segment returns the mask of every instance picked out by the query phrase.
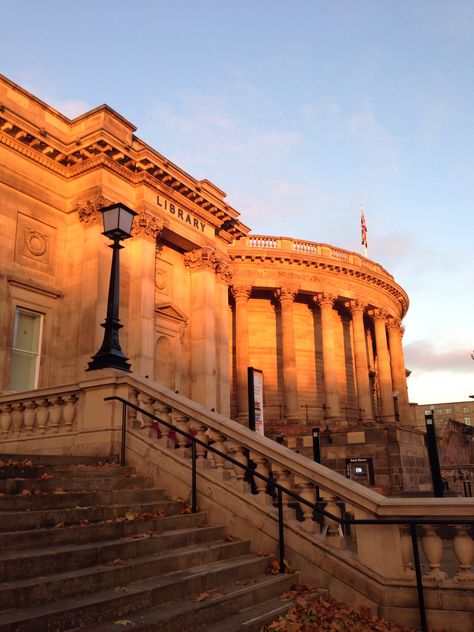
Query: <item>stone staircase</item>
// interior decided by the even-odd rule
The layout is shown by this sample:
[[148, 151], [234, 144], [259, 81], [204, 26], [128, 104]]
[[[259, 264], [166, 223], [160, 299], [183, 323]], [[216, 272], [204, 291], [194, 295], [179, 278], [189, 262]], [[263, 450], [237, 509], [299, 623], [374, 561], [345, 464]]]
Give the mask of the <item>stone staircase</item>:
[[279, 595], [290, 590], [298, 582], [298, 574], [277, 574], [275, 557], [251, 552], [250, 542], [231, 538], [223, 525], [209, 526], [205, 512], [192, 514], [180, 499], [168, 499], [163, 489], [154, 488], [151, 481], [135, 474], [134, 469], [111, 463], [100, 463], [94, 458], [1, 455], [0, 460], [0, 632], [41, 632], [79, 629], [116, 632], [121, 629], [182, 631], [199, 629], [209, 631], [257, 630], [290, 607], [293, 602], [279, 600]]

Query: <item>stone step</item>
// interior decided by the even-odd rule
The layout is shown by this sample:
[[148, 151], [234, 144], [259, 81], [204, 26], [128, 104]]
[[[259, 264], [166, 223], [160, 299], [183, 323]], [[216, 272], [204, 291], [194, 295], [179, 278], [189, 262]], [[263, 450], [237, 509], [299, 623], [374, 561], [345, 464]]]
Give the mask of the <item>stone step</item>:
[[205, 527], [176, 529], [163, 533], [147, 532], [104, 541], [75, 545], [69, 544], [30, 550], [7, 552], [0, 556], [0, 576], [3, 582], [10, 582], [16, 580], [66, 572], [91, 566], [108, 564], [118, 559], [125, 560], [150, 555], [182, 546], [219, 540], [225, 538], [225, 526], [206, 526]]
[[[47, 492], [52, 491], [58, 487], [62, 488], [66, 491], [81, 491], [131, 489], [144, 489], [152, 486], [152, 482], [149, 478], [134, 475], [110, 476], [104, 476], [84, 477], [67, 475], [64, 473], [59, 473], [52, 470], [45, 470], [39, 478], [30, 478], [16, 477], [0, 479], [0, 494], [20, 494], [23, 490]], [[41, 476], [46, 476], [49, 478], [41, 478]]]
[[59, 599], [65, 599], [75, 595], [91, 593], [106, 589], [112, 589], [142, 580], [174, 572], [197, 565], [209, 564], [218, 560], [223, 560], [248, 553], [250, 547], [248, 541], [235, 541], [231, 542], [213, 541], [186, 546], [181, 548], [126, 560], [116, 559], [102, 565], [86, 567], [54, 574], [0, 583], [0, 610], [12, 607], [23, 608], [31, 604], [42, 603]]
[[206, 512], [199, 512], [194, 514], [188, 513], [165, 516], [151, 520], [127, 520], [122, 516], [118, 522], [98, 522], [86, 524], [65, 526], [61, 528], [39, 528], [32, 530], [20, 531], [0, 532], [0, 551], [16, 551], [38, 547], [45, 547], [58, 546], [70, 543], [76, 544], [127, 537], [152, 531], [156, 533], [162, 533], [172, 529], [195, 528], [206, 526], [208, 518]]
[[115, 456], [110, 456], [70, 455], [54, 455], [32, 454], [22, 454], [0, 453], [0, 462], [31, 462], [35, 465], [51, 465], [66, 466], [71, 465], [82, 466], [102, 464], [118, 464], [118, 458]]
[[122, 467], [115, 464], [111, 464], [106, 466], [92, 465], [86, 465], [54, 466], [31, 464], [33, 465], [6, 465], [0, 466], [0, 480], [12, 478], [29, 479], [38, 479], [45, 474], [52, 475], [55, 477], [72, 477], [82, 479], [95, 478], [100, 477], [109, 479], [126, 477], [134, 474], [133, 468], [126, 466]]
[[30, 511], [3, 511], [1, 516], [0, 531], [24, 530], [45, 527], [54, 527], [78, 524], [84, 521], [95, 522], [117, 519], [124, 516], [129, 512], [140, 514], [150, 514], [149, 518], [158, 517], [162, 514], [167, 515], [176, 514], [186, 510], [181, 501], [162, 500], [153, 502], [120, 504], [104, 506], [96, 506], [72, 507], [57, 509], [49, 509]]
[[[150, 608], [172, 601], [181, 602], [190, 595], [199, 595], [216, 587], [263, 575], [269, 559], [247, 554], [231, 559], [218, 560], [199, 565], [190, 558], [182, 559], [181, 570], [171, 571], [165, 565], [164, 569], [156, 565], [155, 569], [165, 573], [159, 577], [131, 583], [119, 582], [114, 589], [104, 590], [97, 587], [88, 594], [77, 594], [73, 597], [63, 595], [61, 590], [69, 581], [58, 585], [58, 591], [54, 602], [32, 605], [32, 601], [27, 601], [23, 604], [15, 603], [16, 610], [0, 612], [0, 632], [40, 632], [68, 630], [89, 625], [97, 625], [99, 622], [122, 619], [131, 613]], [[124, 571], [123, 580], [130, 580], [130, 575]], [[252, 594], [256, 593], [255, 586], [249, 584]], [[289, 583], [295, 582], [295, 575], [290, 575]], [[230, 603], [236, 600], [231, 598]]]
[[[282, 601], [275, 597], [289, 591], [298, 581], [299, 575], [281, 574], [277, 575], [261, 575], [249, 580], [240, 580], [208, 591], [209, 595], [206, 599], [203, 594], [187, 596], [176, 602], [167, 603], [154, 608], [127, 614], [122, 624], [129, 626], [131, 630], [143, 632], [157, 630], [166, 630], [170, 632], [179, 632], [198, 629], [202, 632], [237, 632], [244, 629], [250, 632], [258, 632], [263, 625], [273, 620], [285, 612], [294, 604], [290, 601]], [[80, 628], [86, 632], [117, 632], [120, 619]]]
[[49, 493], [38, 495], [34, 494], [24, 495], [10, 495], [0, 496], [0, 511], [29, 511], [77, 507], [87, 507], [101, 505], [113, 505], [119, 502], [124, 503], [140, 502], [144, 503], [166, 499], [164, 489], [150, 488], [142, 490], [126, 490], [86, 491], [67, 491], [59, 487]]

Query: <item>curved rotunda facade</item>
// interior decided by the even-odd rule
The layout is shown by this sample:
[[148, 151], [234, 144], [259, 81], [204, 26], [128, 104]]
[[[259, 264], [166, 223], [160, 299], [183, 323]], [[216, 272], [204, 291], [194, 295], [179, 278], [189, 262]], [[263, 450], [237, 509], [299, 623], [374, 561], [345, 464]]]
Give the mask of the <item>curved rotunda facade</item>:
[[232, 411], [235, 418], [243, 420], [248, 417], [247, 384], [247, 366], [256, 367], [264, 372], [264, 415], [267, 431], [299, 433], [310, 423], [329, 423], [331, 428], [344, 428], [360, 425], [410, 423], [406, 376], [402, 344], [403, 328], [400, 323], [408, 308], [408, 296], [385, 269], [364, 257], [328, 245], [292, 239], [250, 235], [235, 241], [229, 247], [232, 274], [231, 297], [231, 337], [233, 389]]

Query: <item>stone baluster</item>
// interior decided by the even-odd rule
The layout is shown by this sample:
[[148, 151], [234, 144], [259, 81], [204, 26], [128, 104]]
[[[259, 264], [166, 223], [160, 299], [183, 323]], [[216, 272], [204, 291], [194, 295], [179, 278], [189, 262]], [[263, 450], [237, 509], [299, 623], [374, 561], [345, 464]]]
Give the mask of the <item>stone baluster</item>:
[[284, 392], [285, 414], [286, 421], [298, 421], [300, 417], [299, 411], [295, 345], [294, 322], [294, 302], [297, 292], [295, 288], [281, 288], [274, 292], [280, 304], [281, 314], [282, 344], [283, 388]]
[[50, 414], [50, 408], [49, 410], [50, 403], [45, 397], [37, 401], [38, 406], [37, 413], [37, 427], [40, 433], [43, 434], [45, 433]]
[[441, 563], [443, 555], [443, 544], [441, 538], [437, 535], [437, 526], [427, 525], [423, 525], [422, 528], [422, 539], [421, 537], [422, 548], [430, 568], [424, 577], [435, 581], [440, 582], [448, 576], [441, 569]]
[[[327, 537], [327, 543], [334, 548], [341, 549], [344, 541], [341, 526], [339, 522], [327, 516], [324, 516], [324, 531]], [[330, 495], [327, 491], [324, 494], [324, 500], [326, 504], [324, 510], [336, 517], [341, 517], [341, 509], [337, 501], [337, 497]]]
[[[138, 407], [140, 404], [138, 396], [139, 394], [138, 390], [135, 389], [130, 386], [128, 396], [128, 401]], [[137, 412], [135, 409], [128, 407], [127, 410], [127, 418], [129, 425], [133, 428], [137, 419]]]
[[[269, 470], [266, 458], [262, 455], [256, 452], [251, 452], [250, 457], [255, 465], [254, 471], [268, 478], [269, 478]], [[271, 501], [270, 497], [266, 494], [267, 486], [267, 482], [264, 480], [254, 475], [254, 482], [256, 490], [258, 495], [264, 502]]]
[[[190, 429], [194, 429], [196, 439], [197, 439], [205, 444], [207, 443], [207, 426], [203, 423], [197, 420], [192, 420]], [[200, 444], [201, 443], [196, 443], [196, 455], [199, 464], [204, 465], [206, 460], [206, 456], [207, 450], [205, 446]]]
[[[290, 472], [285, 468], [277, 463], [273, 463], [272, 468], [273, 476], [275, 481], [284, 488], [292, 492], [293, 484], [290, 477]], [[290, 515], [288, 506], [291, 501], [291, 497], [283, 492], [282, 501], [286, 518], [294, 518], [293, 510]]]
[[64, 401], [60, 398], [62, 397], [58, 397], [51, 402], [50, 413], [50, 424], [52, 431], [56, 433], [59, 432], [59, 428], [61, 424], [63, 413], [63, 409]]
[[12, 409], [11, 405], [7, 404], [3, 404], [0, 410], [0, 428], [3, 434], [3, 435], [7, 435], [11, 427], [12, 423]]
[[453, 547], [459, 566], [459, 567], [453, 579], [460, 582], [474, 582], [474, 575], [472, 571], [472, 567], [474, 554], [474, 544], [469, 532], [470, 525], [454, 525], [455, 533], [453, 540]]
[[75, 394], [71, 394], [65, 398], [65, 405], [63, 411], [63, 416], [65, 429], [69, 431], [72, 429], [76, 415], [76, 402], [78, 398]]
[[413, 548], [411, 536], [410, 529], [408, 525], [400, 525], [400, 536], [401, 550], [404, 572], [411, 575], [414, 574]]
[[23, 429], [23, 425], [24, 413], [23, 415], [24, 407], [21, 402], [17, 402], [13, 404], [12, 421], [12, 425], [14, 433], [18, 433]]
[[28, 434], [32, 434], [35, 425], [36, 417], [36, 410], [37, 406], [34, 400], [28, 400], [24, 406], [24, 420], [23, 418], [24, 429]]
[[[313, 520], [313, 516], [314, 512], [313, 508], [300, 502], [300, 508], [303, 515], [303, 521], [302, 526], [307, 532], [312, 533], [319, 532], [319, 524]], [[298, 493], [303, 499], [315, 504], [315, 490], [313, 482], [301, 479], [296, 482], [299, 488]]]
[[[247, 465], [247, 460], [244, 447], [241, 445], [231, 440], [227, 440], [226, 444], [228, 453], [235, 461], [244, 465]], [[237, 486], [239, 491], [244, 492], [249, 492], [249, 487], [246, 481], [246, 470], [237, 465], [233, 465], [234, 472]]]
[[[224, 446], [225, 438], [222, 434], [217, 431], [212, 429], [208, 429], [207, 433], [210, 445], [217, 450], [221, 452], [225, 453], [225, 448]], [[209, 450], [208, 453], [208, 459], [213, 462], [217, 472], [221, 475], [223, 471], [225, 463], [225, 458]]]
[[236, 369], [235, 379], [236, 383], [237, 409], [237, 413], [236, 420], [245, 425], [248, 425], [248, 413], [247, 371], [249, 364], [249, 349], [248, 326], [248, 302], [251, 291], [251, 286], [233, 286], [232, 291], [235, 302], [235, 341]]
[[[187, 433], [189, 432], [189, 417], [183, 414], [178, 411], [173, 411], [172, 416], [172, 423], [180, 430]], [[184, 435], [176, 431], [176, 444], [182, 453], [182, 456], [185, 456], [184, 451], [187, 445], [188, 440], [185, 435]]]
[[[152, 396], [145, 394], [141, 394], [141, 400], [140, 407], [148, 413], [152, 415], [154, 414], [154, 406], [155, 400]], [[147, 415], [142, 415], [142, 427], [152, 427], [152, 418]]]
[[[165, 403], [157, 399], [154, 404], [154, 412], [155, 416], [156, 416], [164, 421], [171, 423], [171, 408]], [[161, 445], [166, 448], [168, 447], [168, 436], [170, 431], [168, 427], [158, 422], [156, 422], [157, 439], [160, 444]]]

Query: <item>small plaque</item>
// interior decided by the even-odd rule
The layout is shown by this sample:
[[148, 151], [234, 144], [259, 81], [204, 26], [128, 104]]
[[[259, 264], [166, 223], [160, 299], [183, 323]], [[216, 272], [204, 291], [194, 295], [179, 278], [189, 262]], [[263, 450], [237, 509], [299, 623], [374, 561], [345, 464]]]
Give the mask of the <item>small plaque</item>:
[[348, 444], [365, 443], [366, 441], [365, 434], [364, 430], [359, 432], [351, 432], [347, 433], [347, 440]]
[[313, 443], [313, 438], [311, 435], [307, 435], [302, 437], [303, 443], [303, 447], [312, 447]]

